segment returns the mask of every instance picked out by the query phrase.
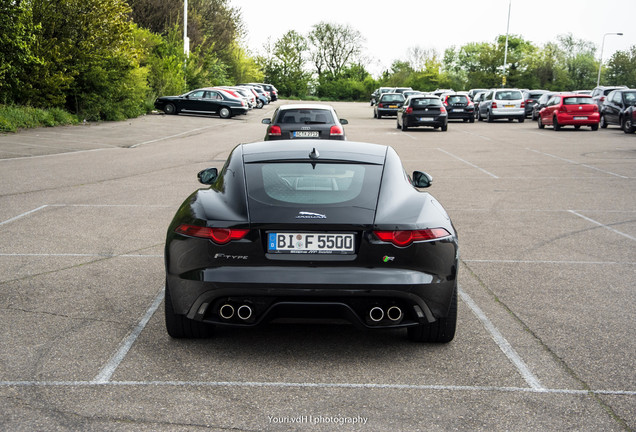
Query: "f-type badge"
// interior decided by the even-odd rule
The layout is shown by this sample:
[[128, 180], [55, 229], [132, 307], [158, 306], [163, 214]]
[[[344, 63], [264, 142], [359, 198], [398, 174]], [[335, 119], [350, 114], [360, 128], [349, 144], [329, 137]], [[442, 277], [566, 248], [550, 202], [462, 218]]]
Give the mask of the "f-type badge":
[[326, 215], [315, 213], [309, 212], [305, 212], [301, 211], [298, 216], [295, 217], [298, 219], [327, 219]]

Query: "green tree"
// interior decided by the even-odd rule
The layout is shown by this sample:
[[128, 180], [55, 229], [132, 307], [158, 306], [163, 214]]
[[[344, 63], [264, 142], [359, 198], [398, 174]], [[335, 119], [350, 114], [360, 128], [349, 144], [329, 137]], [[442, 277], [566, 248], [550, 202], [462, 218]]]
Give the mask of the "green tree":
[[571, 33], [557, 36], [563, 59], [563, 65], [567, 75], [559, 87], [563, 90], [590, 89], [595, 87], [596, 82], [598, 62], [595, 59], [595, 45], [591, 42], [580, 39], [575, 39]]
[[347, 25], [335, 24], [324, 22], [314, 25], [308, 37], [311, 48], [310, 51], [310, 57], [316, 69], [318, 76], [321, 77], [325, 74], [334, 78], [338, 77], [345, 67], [358, 61], [362, 50], [364, 39], [360, 32]]
[[308, 43], [306, 38], [294, 30], [290, 30], [274, 43], [273, 47], [271, 47], [269, 60], [264, 63], [265, 75], [270, 82], [276, 85], [281, 95], [290, 96], [304, 96], [307, 94], [310, 75], [306, 70], [306, 57], [308, 49]]
[[625, 85], [631, 88], [636, 88], [636, 45], [632, 45], [628, 51], [618, 51], [613, 54], [608, 63], [606, 75], [606, 84], [611, 85]]

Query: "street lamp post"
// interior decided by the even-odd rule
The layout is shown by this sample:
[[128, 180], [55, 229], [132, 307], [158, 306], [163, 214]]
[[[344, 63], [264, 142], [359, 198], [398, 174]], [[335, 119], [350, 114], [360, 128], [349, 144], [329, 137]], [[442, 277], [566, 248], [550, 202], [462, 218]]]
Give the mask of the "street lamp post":
[[600, 84], [600, 80], [602, 65], [603, 53], [605, 37], [608, 35], [616, 35], [621, 36], [624, 34], [619, 32], [620, 33], [605, 33], [602, 40], [602, 43], [600, 55], [598, 73], [597, 84], [597, 88]]
[[507, 29], [506, 31], [505, 50], [503, 67], [502, 88], [505, 87], [506, 83], [506, 72], [507, 62], [508, 46], [509, 30], [510, 16], [511, 4], [511, 0], [509, 0], [509, 8], [508, 12]]

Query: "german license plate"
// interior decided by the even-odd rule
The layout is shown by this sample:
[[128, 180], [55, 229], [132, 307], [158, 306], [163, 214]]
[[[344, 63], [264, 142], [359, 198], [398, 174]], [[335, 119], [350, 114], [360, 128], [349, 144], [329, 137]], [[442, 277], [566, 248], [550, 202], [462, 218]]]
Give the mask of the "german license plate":
[[586, 116], [576, 116], [575, 115], [574, 120], [586, 120], [589, 118]]
[[451, 111], [456, 112], [464, 112], [464, 109], [454, 109]]
[[424, 122], [434, 121], [433, 120], [433, 118], [429, 117], [421, 117], [420, 116], [419, 121]]
[[504, 105], [505, 108], [515, 108], [515, 105], [511, 104], [507, 104], [509, 105]]
[[319, 137], [319, 131], [294, 131], [293, 133], [293, 137], [296, 138], [315, 138]]
[[389, 105], [389, 108], [398, 108], [398, 106], [396, 105]]
[[312, 254], [354, 254], [354, 233], [268, 233], [268, 252], [273, 253]]

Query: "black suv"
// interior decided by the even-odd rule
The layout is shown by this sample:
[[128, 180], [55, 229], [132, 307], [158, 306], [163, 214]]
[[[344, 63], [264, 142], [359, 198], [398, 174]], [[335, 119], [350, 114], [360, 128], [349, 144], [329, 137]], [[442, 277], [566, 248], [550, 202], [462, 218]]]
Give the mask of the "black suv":
[[602, 105], [600, 112], [600, 127], [605, 128], [609, 125], [617, 125], [623, 128], [623, 118], [627, 109], [631, 106], [636, 105], [636, 89], [622, 89], [611, 91], [606, 97]]
[[611, 91], [619, 89], [626, 89], [626, 86], [598, 86], [593, 89], [591, 95], [594, 101], [597, 105], [600, 113], [602, 108], [603, 103], [606, 97]]

